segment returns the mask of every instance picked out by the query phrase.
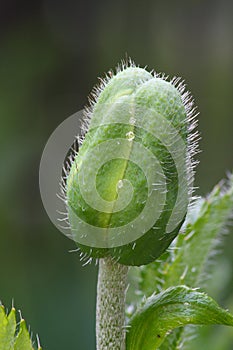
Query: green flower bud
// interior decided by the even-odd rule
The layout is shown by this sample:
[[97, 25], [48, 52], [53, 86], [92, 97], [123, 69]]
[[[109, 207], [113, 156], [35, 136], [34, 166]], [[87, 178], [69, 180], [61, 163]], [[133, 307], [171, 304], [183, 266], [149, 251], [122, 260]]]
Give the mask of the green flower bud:
[[190, 117], [192, 113], [192, 102], [177, 78], [170, 82], [157, 75], [134, 66], [124, 68], [104, 82], [102, 87], [96, 91], [95, 102], [87, 114], [87, 123], [80, 147], [71, 166], [66, 185], [67, 207], [72, 236], [82, 251], [90, 257], [101, 258], [110, 255], [119, 262], [126, 265], [141, 265], [151, 263], [164, 252], [177, 235], [186, 215], [190, 197], [193, 168], [190, 143]]

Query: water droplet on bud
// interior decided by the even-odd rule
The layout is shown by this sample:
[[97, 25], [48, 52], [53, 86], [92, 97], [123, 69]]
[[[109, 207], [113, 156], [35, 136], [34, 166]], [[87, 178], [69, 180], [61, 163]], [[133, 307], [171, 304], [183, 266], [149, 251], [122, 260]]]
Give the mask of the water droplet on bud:
[[119, 180], [117, 184], [117, 188], [119, 189], [123, 187], [123, 181], [121, 180]]
[[134, 133], [132, 131], [128, 131], [130, 132], [126, 133], [126, 138], [130, 141], [132, 141], [135, 137]]

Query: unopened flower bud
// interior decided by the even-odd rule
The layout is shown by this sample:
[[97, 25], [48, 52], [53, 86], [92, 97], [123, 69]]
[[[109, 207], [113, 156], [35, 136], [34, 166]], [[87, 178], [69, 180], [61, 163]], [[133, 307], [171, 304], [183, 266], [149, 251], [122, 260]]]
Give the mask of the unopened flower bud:
[[111, 256], [121, 263], [127, 265], [142, 265], [152, 262], [164, 252], [178, 233], [185, 218], [190, 198], [192, 177], [192, 165], [190, 140], [190, 116], [192, 112], [192, 102], [177, 78], [170, 82], [157, 75], [134, 66], [124, 68], [104, 82], [98, 91], [93, 106], [88, 112], [88, 122], [82, 142], [71, 166], [66, 185], [67, 207], [72, 236], [82, 251], [92, 257], [98, 258]]

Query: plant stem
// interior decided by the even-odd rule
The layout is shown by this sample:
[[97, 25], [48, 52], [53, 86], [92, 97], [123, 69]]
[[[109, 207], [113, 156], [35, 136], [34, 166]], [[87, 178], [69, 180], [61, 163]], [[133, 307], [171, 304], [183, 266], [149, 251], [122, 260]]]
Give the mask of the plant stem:
[[110, 258], [99, 259], [99, 268], [97, 290], [96, 320], [96, 330], [97, 350], [125, 350], [125, 331], [124, 327], [125, 323], [125, 300], [127, 284], [127, 277], [128, 267], [115, 262]]

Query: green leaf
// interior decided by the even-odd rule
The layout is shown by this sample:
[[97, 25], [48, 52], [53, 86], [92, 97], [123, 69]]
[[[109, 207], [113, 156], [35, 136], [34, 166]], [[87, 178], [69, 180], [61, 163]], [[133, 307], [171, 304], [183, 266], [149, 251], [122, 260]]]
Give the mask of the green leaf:
[[[169, 287], [181, 284], [185, 284], [191, 287], [202, 286], [207, 279], [207, 273], [209, 269], [211, 257], [215, 254], [220, 244], [219, 236], [224, 230], [233, 212], [233, 175], [231, 175], [227, 183], [222, 183], [214, 188], [207, 198], [198, 199], [188, 213], [186, 221], [176, 241], [162, 257], [157, 261], [146, 266], [143, 266], [135, 272], [136, 268], [131, 268], [130, 273], [130, 279], [134, 278], [135, 274], [137, 277], [137, 303], [140, 296], [145, 295], [147, 298], [153, 291], [157, 293]], [[187, 335], [182, 329], [177, 329], [167, 337], [160, 350], [174, 349], [179, 347]], [[132, 305], [129, 309], [133, 310], [132, 298], [128, 298], [128, 303]], [[134, 298], [133, 304], [136, 302]]]
[[[21, 319], [18, 334], [16, 335], [17, 331], [16, 324], [16, 313], [13, 307], [11, 311], [7, 317], [4, 306], [0, 305], [0, 350], [34, 350], [30, 337], [29, 333], [26, 326], [25, 320]], [[42, 350], [39, 344], [38, 346], [38, 350]]]
[[[190, 212], [187, 218], [185, 231], [178, 236], [175, 252], [175, 257], [164, 275], [164, 283], [163, 288], [167, 288], [171, 286], [183, 283], [191, 287], [203, 286], [210, 276], [209, 269], [211, 259], [215, 254], [221, 242], [219, 238], [233, 212], [233, 177], [231, 176], [227, 187], [217, 185], [206, 199], [199, 199], [196, 204]], [[177, 330], [166, 338], [166, 343], [159, 350], [165, 350], [168, 348], [178, 349], [185, 339], [188, 339], [195, 334], [193, 329], [186, 328]]]
[[164, 277], [164, 288], [179, 284], [185, 284], [193, 287], [202, 285], [207, 276], [205, 272], [208, 266], [209, 258], [215, 254], [220, 243], [219, 234], [223, 232], [229, 219], [233, 212], [233, 182], [231, 178], [229, 187], [223, 190], [219, 185], [215, 187], [211, 194], [205, 199], [200, 199], [195, 206], [190, 212], [187, 218], [185, 232], [180, 234], [177, 239], [175, 259], [169, 267]]
[[8, 317], [7, 316], [5, 312], [4, 306], [1, 305], [0, 308], [0, 350], [13, 350], [14, 336], [16, 328], [15, 310], [13, 307]]
[[33, 349], [29, 333], [27, 329], [25, 320], [23, 318], [20, 322], [20, 329], [15, 341], [14, 348], [14, 350], [33, 350]]
[[166, 336], [172, 329], [189, 324], [201, 325], [220, 324], [231, 326], [233, 326], [233, 316], [226, 311], [220, 308], [216, 302], [205, 294], [194, 289], [189, 288], [186, 286], [176, 286], [166, 290], [157, 295], [154, 295], [147, 299], [146, 303], [134, 314], [129, 323], [129, 329], [126, 340], [126, 350], [155, 350], [162, 344]]
[[[6, 339], [8, 339], [9, 347], [10, 350], [13, 350], [14, 342], [14, 338], [16, 327], [16, 312], [15, 308], [12, 307], [10, 313], [7, 318], [8, 318], [8, 322], [6, 335]], [[7, 347], [6, 348], [7, 350]]]

